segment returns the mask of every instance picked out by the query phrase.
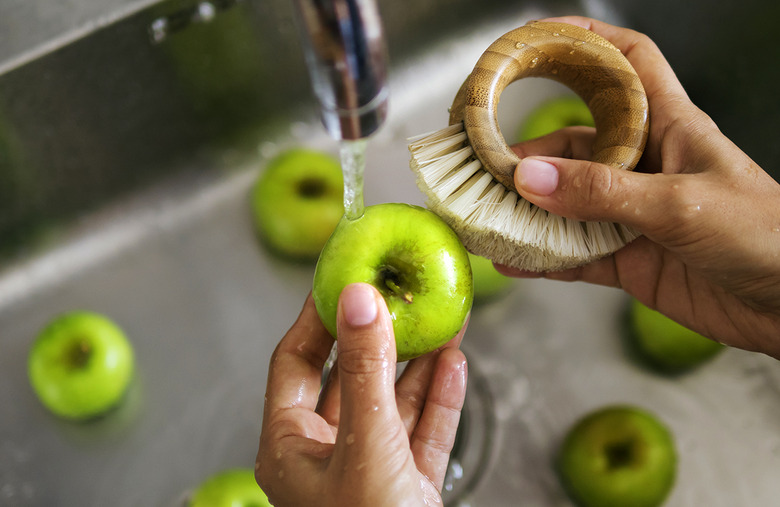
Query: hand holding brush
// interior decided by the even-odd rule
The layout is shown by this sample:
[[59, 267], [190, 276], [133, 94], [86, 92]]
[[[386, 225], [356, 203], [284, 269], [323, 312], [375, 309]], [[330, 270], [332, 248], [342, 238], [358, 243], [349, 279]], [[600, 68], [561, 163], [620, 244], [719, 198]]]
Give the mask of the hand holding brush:
[[695, 331], [727, 345], [765, 353], [780, 359], [780, 185], [718, 130], [715, 122], [693, 104], [657, 46], [646, 35], [586, 18], [569, 17], [546, 21], [564, 22], [592, 30], [619, 48], [635, 69], [644, 86], [649, 103], [650, 129], [644, 153], [633, 173], [591, 161], [594, 129], [574, 126], [511, 148], [522, 159], [513, 176], [517, 191], [526, 200], [551, 213], [576, 220], [614, 222], [638, 230], [642, 235], [612, 254], [579, 267], [555, 271], [534, 271], [498, 266], [504, 274], [519, 277], [539, 277], [567, 281], [582, 281], [621, 288], [642, 302]]

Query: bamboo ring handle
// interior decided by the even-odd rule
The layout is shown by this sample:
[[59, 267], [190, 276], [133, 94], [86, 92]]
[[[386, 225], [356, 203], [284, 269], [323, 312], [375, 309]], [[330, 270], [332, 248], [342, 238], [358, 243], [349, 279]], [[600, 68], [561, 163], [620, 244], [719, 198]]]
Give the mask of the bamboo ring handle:
[[640, 79], [624, 55], [610, 42], [593, 32], [577, 26], [552, 22], [532, 22], [507, 33], [491, 44], [478, 60], [473, 71], [459, 90], [451, 107], [450, 124], [463, 122], [471, 146], [484, 167], [509, 190], [515, 191], [513, 176], [520, 159], [508, 146], [499, 128], [497, 117], [497, 107], [500, 95], [507, 85], [516, 80], [527, 77], [544, 77], [558, 81], [575, 91], [587, 104], [594, 118], [597, 132], [593, 147], [593, 161], [629, 170], [634, 168], [642, 154], [648, 135], [648, 101]]

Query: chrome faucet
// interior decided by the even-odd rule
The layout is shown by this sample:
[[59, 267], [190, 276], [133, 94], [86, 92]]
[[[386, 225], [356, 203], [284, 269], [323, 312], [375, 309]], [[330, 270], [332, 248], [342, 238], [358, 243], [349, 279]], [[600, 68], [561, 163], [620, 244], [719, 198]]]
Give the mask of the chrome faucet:
[[388, 92], [387, 85], [387, 56], [380, 16], [374, 0], [296, 0], [300, 24], [304, 37], [304, 49], [314, 91], [321, 105], [322, 121], [330, 135], [339, 140], [354, 140], [366, 138], [381, 126], [386, 116]]

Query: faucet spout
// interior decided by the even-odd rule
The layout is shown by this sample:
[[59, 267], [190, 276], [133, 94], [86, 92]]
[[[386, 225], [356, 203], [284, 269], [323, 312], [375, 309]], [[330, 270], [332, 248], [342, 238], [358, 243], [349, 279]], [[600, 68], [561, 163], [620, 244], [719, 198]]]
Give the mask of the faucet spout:
[[388, 95], [387, 82], [387, 55], [379, 13], [374, 0], [296, 0], [300, 24], [304, 37], [304, 49], [314, 91], [320, 103], [323, 124], [330, 135], [339, 140], [356, 140], [368, 137], [382, 125], [386, 116]]

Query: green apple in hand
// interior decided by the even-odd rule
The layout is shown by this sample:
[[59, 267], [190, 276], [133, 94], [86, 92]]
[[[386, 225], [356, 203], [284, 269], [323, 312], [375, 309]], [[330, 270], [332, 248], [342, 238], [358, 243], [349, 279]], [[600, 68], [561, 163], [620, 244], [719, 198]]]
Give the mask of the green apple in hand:
[[498, 272], [495, 268], [492, 261], [484, 257], [469, 253], [469, 257], [473, 276], [474, 296], [475, 303], [479, 303], [487, 301], [496, 297], [507, 291], [509, 287], [513, 284], [514, 280]]
[[102, 414], [118, 404], [127, 390], [134, 372], [134, 353], [122, 330], [104, 315], [80, 311], [65, 314], [57, 318], [44, 328], [33, 343], [28, 356], [28, 375], [33, 388], [42, 403], [52, 412], [62, 417], [77, 420], [90, 419]]
[[671, 433], [654, 415], [642, 409], [630, 406], [610, 406], [593, 412], [576, 423], [566, 436], [557, 458], [558, 473], [565, 488], [577, 505], [588, 507], [655, 507], [662, 504], [673, 486], [676, 474], [676, 451]]
[[399, 362], [404, 361], [436, 349], [454, 337], [464, 324], [473, 301], [473, 284], [468, 255], [459, 238], [444, 221], [432, 212], [420, 207], [398, 203], [386, 203], [367, 207], [363, 216], [355, 220], [343, 218], [323, 249], [316, 267], [313, 285], [313, 296], [319, 316], [332, 335], [336, 336], [337, 303], [343, 288], [352, 283], [361, 282], [372, 284], [384, 296], [393, 322]]
[[582, 99], [573, 95], [567, 95], [544, 102], [529, 113], [519, 132], [518, 141], [524, 141], [546, 135], [560, 129], [571, 126], [594, 126], [594, 120], [590, 111]]
[[680, 373], [691, 369], [711, 359], [726, 348], [722, 345], [682, 326], [659, 312], [651, 309], [634, 299], [631, 303], [629, 311], [630, 329], [629, 337], [633, 347], [650, 365], [659, 370], [671, 373]]
[[223, 471], [208, 478], [193, 492], [188, 501], [188, 507], [272, 507], [267, 497], [255, 481], [254, 472], [250, 469], [238, 468]]
[[281, 153], [270, 161], [254, 187], [252, 195], [252, 206], [256, 227], [262, 239], [275, 251], [287, 257], [298, 259], [316, 259], [323, 246], [343, 215], [343, 177], [339, 161], [329, 154], [311, 150], [298, 148]]

